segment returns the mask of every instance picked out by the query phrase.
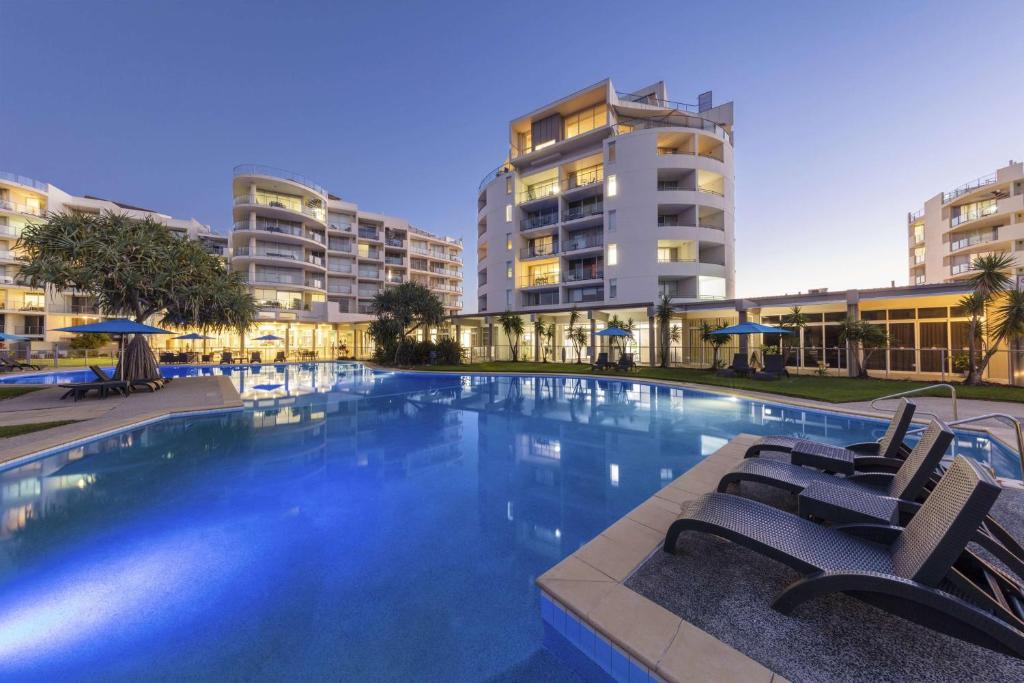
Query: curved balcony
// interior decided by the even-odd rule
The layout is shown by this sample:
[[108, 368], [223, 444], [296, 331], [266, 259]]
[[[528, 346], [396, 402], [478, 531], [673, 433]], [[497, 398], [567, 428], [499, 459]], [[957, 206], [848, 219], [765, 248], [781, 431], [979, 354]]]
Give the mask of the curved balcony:
[[323, 278], [303, 278], [293, 275], [257, 273], [251, 277], [242, 271], [242, 280], [247, 284], [253, 286], [267, 285], [288, 290], [315, 291], [323, 291], [325, 282]]
[[697, 116], [679, 113], [668, 116], [663, 115], [652, 118], [618, 116], [617, 122], [613, 127], [616, 135], [625, 135], [639, 131], [652, 129], [673, 128], [682, 128], [703, 131], [731, 144], [731, 139], [728, 132], [723, 126], [707, 119]]
[[304, 244], [313, 243], [320, 247], [325, 249], [325, 238], [318, 233], [296, 227], [260, 224], [253, 225], [247, 220], [234, 222], [233, 233], [251, 233], [257, 237], [268, 236], [275, 241], [291, 244]]
[[4, 181], [14, 183], [37, 191], [48, 192], [48, 184], [25, 176], [6, 171], [0, 171], [0, 181]]
[[39, 217], [43, 216], [46, 212], [45, 208], [39, 207], [39, 208], [18, 203], [8, 200], [0, 200], [0, 210], [32, 216]]
[[253, 164], [241, 164], [234, 167], [233, 172], [233, 177], [250, 176], [259, 176], [283, 180], [299, 185], [311, 190], [322, 196], [327, 196], [328, 192], [325, 187], [305, 176], [282, 169], [269, 166]]
[[285, 218], [293, 217], [298, 215], [315, 220], [326, 227], [326, 210], [322, 207], [311, 207], [303, 204], [290, 206], [276, 199], [249, 194], [234, 197], [234, 207], [259, 207], [262, 214], [279, 215]]

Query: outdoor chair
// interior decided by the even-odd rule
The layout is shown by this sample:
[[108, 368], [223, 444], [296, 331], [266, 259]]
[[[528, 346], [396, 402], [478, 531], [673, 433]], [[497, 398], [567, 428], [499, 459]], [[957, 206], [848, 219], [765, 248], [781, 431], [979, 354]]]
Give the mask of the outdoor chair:
[[162, 364], [167, 364], [174, 363], [175, 354], [168, 352], [161, 352], [159, 355], [159, 362]]
[[6, 356], [4, 357], [0, 357], [0, 364], [12, 370], [24, 370], [28, 369], [35, 370], [43, 370], [42, 366], [35, 364], [21, 362], [15, 359]]
[[787, 615], [804, 602], [836, 592], [845, 592], [881, 609], [937, 631], [1012, 656], [1024, 658], [1024, 594], [1019, 584], [967, 548], [999, 495], [1000, 487], [980, 465], [959, 455], [906, 528], [873, 524], [851, 524], [836, 528], [826, 527], [756, 501], [724, 493], [709, 493], [684, 505], [681, 515], [668, 529], [663, 548], [666, 553], [675, 554], [681, 533], [688, 531], [710, 534], [738, 544], [787, 565], [804, 575], [777, 595], [771, 607]]
[[753, 373], [754, 379], [763, 380], [775, 380], [779, 379], [783, 376], [789, 376], [785, 366], [783, 356], [778, 354], [764, 355], [764, 366], [761, 371]]
[[221, 354], [220, 364], [233, 364], [234, 362], [232, 352], [228, 351], [223, 351]]
[[942, 422], [933, 419], [920, 439], [895, 472], [865, 472], [843, 477], [810, 468], [816, 466], [813, 454], [805, 456], [810, 467], [766, 458], [751, 458], [743, 460], [720, 480], [717, 491], [724, 492], [730, 484], [745, 482], [753, 482], [799, 494], [813, 485], [825, 486], [833, 497], [841, 493], [842, 499], [833, 506], [850, 508], [885, 507], [885, 501], [874, 500], [882, 496], [889, 500], [888, 508], [894, 513], [914, 502], [925, 491], [925, 487], [955, 436]]
[[274, 363], [286, 363], [286, 357], [284, 351], [277, 351], [275, 358]]
[[262, 364], [261, 356], [260, 352], [251, 352], [249, 362], [249, 364]]
[[[153, 379], [140, 379], [132, 380], [128, 383], [132, 390], [145, 388], [152, 392], [162, 388], [165, 383], [162, 377]], [[105, 382], [111, 382], [120, 381], [111, 376], [104, 370], [100, 367], [92, 364], [89, 368], [97, 378], [98, 381]]]
[[189, 364], [189, 356], [187, 352], [179, 352], [175, 357], [175, 363], [182, 364]]
[[856, 443], [842, 447], [789, 436], [769, 436], [761, 437], [747, 449], [744, 458], [756, 458], [764, 451], [790, 453], [790, 462], [802, 465], [812, 464], [801, 455], [805, 453], [813, 455], [814, 466], [828, 471], [851, 474], [855, 471], [876, 468], [896, 470], [910, 451], [904, 442], [916, 410], [915, 403], [902, 398], [885, 432], [877, 442]]
[[615, 367], [616, 371], [622, 371], [627, 372], [636, 369], [637, 366], [633, 359], [633, 353], [624, 353], [619, 358]]
[[751, 373], [752, 369], [745, 353], [735, 353], [733, 359], [732, 364], [726, 368], [721, 369], [716, 372], [716, 375], [729, 377], [734, 376], [745, 376]]
[[605, 369], [609, 365], [607, 352], [600, 352], [595, 362], [591, 364], [590, 368], [593, 372], [593, 370], [601, 370]]
[[129, 390], [129, 385], [125, 382], [117, 380], [103, 381], [72, 383], [64, 383], [59, 386], [68, 390], [61, 396], [61, 400], [71, 396], [76, 403], [80, 398], [84, 398], [90, 391], [96, 391], [101, 399], [106, 398], [114, 393], [127, 397]]
[[201, 357], [201, 363], [206, 364], [208, 364], [212, 362], [212, 354], [202, 354]]

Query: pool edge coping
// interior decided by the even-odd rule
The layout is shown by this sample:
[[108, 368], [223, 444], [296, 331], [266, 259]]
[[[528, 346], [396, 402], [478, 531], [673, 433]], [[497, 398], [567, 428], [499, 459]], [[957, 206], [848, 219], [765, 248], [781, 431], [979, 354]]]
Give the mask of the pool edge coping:
[[742, 433], [705, 458], [536, 579], [541, 595], [541, 620], [611, 676], [636, 673], [650, 682], [678, 683], [699, 680], [738, 680], [783, 683], [786, 679], [740, 651], [623, 585], [661, 546], [667, 528], [679, 515], [683, 504], [713, 489], [722, 475], [729, 471], [758, 436]]

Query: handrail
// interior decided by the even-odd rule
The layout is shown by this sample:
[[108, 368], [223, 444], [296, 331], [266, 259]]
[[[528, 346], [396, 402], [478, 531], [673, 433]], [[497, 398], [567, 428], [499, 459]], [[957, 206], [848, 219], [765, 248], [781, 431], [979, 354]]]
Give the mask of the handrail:
[[[885, 410], [876, 406], [877, 402], [899, 398], [917, 394], [939, 388], [948, 388], [951, 394], [953, 419], [955, 422], [958, 418], [957, 398], [955, 386], [945, 383], [940, 384], [935, 384], [889, 395], [877, 398], [871, 401], [870, 408], [874, 410]], [[938, 419], [938, 416], [932, 413], [923, 412], [924, 415], [930, 415]]]
[[[1000, 420], [1008, 423], [1014, 428], [1017, 444], [1017, 451], [1021, 467], [1022, 477], [1024, 477], [1024, 431], [1018, 419], [1005, 413], [988, 413], [961, 419], [956, 419], [946, 424], [951, 428], [988, 420]], [[996, 474], [992, 463], [992, 454], [990, 450], [987, 457], [986, 465], [991, 472]], [[908, 434], [916, 434], [924, 431], [926, 426], [907, 431]]]

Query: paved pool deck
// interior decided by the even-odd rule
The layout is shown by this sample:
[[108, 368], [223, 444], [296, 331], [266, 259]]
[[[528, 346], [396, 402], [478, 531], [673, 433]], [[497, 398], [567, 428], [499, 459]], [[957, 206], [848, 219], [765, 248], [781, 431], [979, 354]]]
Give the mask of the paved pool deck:
[[133, 392], [128, 397], [114, 396], [104, 399], [90, 397], [74, 402], [69, 398], [61, 401], [65, 389], [49, 385], [37, 391], [0, 401], [0, 426], [70, 420], [75, 423], [0, 440], [0, 464], [126, 428], [138, 424], [178, 414], [224, 409], [240, 409], [244, 405], [230, 378], [221, 376], [176, 378], [157, 392]]

